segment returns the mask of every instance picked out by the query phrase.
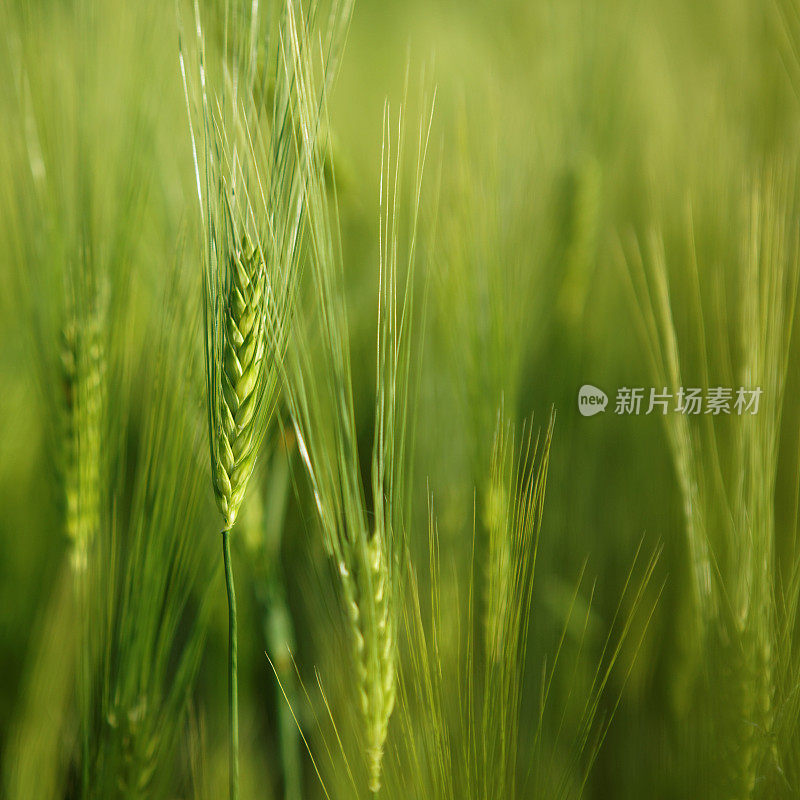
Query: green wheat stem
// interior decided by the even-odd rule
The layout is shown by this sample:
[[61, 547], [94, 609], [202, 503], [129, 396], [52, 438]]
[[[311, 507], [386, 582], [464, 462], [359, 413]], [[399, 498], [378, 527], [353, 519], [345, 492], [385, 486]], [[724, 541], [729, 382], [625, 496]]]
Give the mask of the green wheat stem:
[[258, 603], [261, 607], [262, 627], [270, 658], [279, 681], [276, 689], [279, 742], [279, 753], [284, 783], [284, 800], [301, 800], [302, 794], [301, 769], [298, 730], [293, 711], [299, 703], [291, 654], [294, 649], [294, 634], [290, 611], [287, 604], [282, 579], [277, 576], [270, 577], [256, 590]]
[[[81, 630], [81, 640], [78, 656], [78, 667], [81, 678], [79, 686], [79, 699], [82, 717], [81, 744], [81, 797], [86, 798], [90, 795], [90, 770], [91, 736], [89, 728], [90, 710], [91, 703], [89, 689], [91, 678], [88, 660], [88, 627], [85, 621]], [[79, 580], [75, 575], [76, 594], [81, 615], [82, 620], [86, 620], [87, 601], [86, 596], [87, 588], [84, 580]]]
[[229, 637], [229, 664], [228, 687], [229, 719], [229, 780], [230, 800], [238, 800], [239, 794], [238, 733], [238, 683], [237, 674], [238, 662], [237, 625], [236, 600], [230, 552], [229, 539], [230, 529], [222, 530], [223, 557], [229, 613], [228, 617]]

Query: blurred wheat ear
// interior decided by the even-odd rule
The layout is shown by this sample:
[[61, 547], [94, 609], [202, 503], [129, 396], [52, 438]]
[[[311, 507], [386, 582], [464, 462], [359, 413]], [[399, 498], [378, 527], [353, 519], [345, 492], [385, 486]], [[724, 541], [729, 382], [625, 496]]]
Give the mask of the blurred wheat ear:
[[[81, 725], [90, 731], [90, 779], [86, 797], [166, 798], [175, 794], [179, 779], [176, 757], [202, 653], [210, 603], [210, 545], [189, 534], [200, 528], [210, 509], [202, 500], [203, 456], [202, 428], [193, 412], [201, 390], [198, 371], [193, 369], [196, 327], [200, 319], [199, 307], [191, 308], [191, 295], [177, 291], [166, 298], [167, 311], [156, 355], [147, 366], [146, 385], [153, 387], [145, 401], [142, 420], [132, 411], [128, 427], [142, 425], [142, 439], [131, 455], [133, 468], [130, 508], [115, 510], [109, 530], [99, 539], [96, 558], [87, 571], [90, 653], [87, 669], [80, 679], [90, 700]], [[173, 364], [184, 358], [184, 369], [176, 374]]]
[[58, 632], [64, 652], [56, 652], [50, 642], [32, 640], [31, 692], [38, 691], [34, 680], [41, 680], [53, 705], [37, 723], [51, 728], [44, 736], [26, 716], [41, 706], [21, 706], [20, 737], [7, 756], [16, 760], [11, 796], [25, 796], [31, 780], [44, 797], [62, 790], [69, 769], [74, 769], [79, 790], [88, 797], [96, 730], [91, 725], [94, 687], [85, 677], [93, 671], [93, 577], [98, 553], [109, 531], [116, 472], [123, 462], [123, 356], [127, 354], [128, 285], [142, 223], [142, 201], [151, 177], [144, 155], [146, 105], [137, 72], [106, 69], [136, 48], [146, 25], [136, 11], [95, 9], [78, 2], [59, 9], [7, 5], [2, 8], [3, 50], [0, 67], [10, 106], [4, 144], [11, 168], [3, 182], [3, 214], [9, 246], [8, 259], [29, 357], [41, 399], [41, 421], [47, 435], [47, 462], [59, 500], [60, 524], [65, 535], [72, 596], [66, 600], [65, 578], [53, 590], [74, 613], [64, 623], [75, 627]]
[[100, 525], [102, 495], [102, 451], [106, 394], [106, 370], [103, 331], [96, 313], [80, 321], [74, 318], [64, 329], [61, 361], [63, 373], [62, 436], [61, 470], [65, 497], [65, 526], [71, 548], [70, 559], [76, 573], [85, 571], [87, 564], [87, 551]]
[[[672, 413], [663, 419], [684, 504], [689, 573], [692, 579], [690, 658], [675, 670], [688, 671], [695, 694], [688, 712], [697, 729], [684, 755], [711, 786], [712, 796], [752, 797], [765, 785], [780, 798], [787, 790], [786, 777], [796, 774], [796, 754], [785, 734], [800, 724], [795, 696], [799, 689], [797, 656], [791, 643], [798, 607], [797, 569], [784, 576], [776, 567], [775, 493], [783, 425], [783, 407], [800, 275], [797, 216], [797, 161], [780, 159], [753, 169], [743, 188], [733, 188], [732, 197], [743, 232], [735, 274], [739, 284], [736, 308], [729, 312], [724, 297], [712, 307], [706, 299], [691, 210], [684, 231], [683, 259], [668, 256], [662, 236], [655, 230], [643, 250], [631, 242], [628, 263], [638, 318], [657, 384], [676, 394], [685, 381], [705, 389], [718, 384], [761, 390], [757, 412], [718, 418]], [[674, 318], [676, 304], [670, 280], [687, 284], [695, 336], [688, 347]], [[698, 376], [684, 370], [684, 359], [700, 370]], [[737, 320], [733, 337], [728, 318]]]
[[[517, 440], [514, 428], [500, 412], [494, 442], [490, 481], [495, 488], [493, 537], [502, 537], [507, 560], [490, 562], [486, 606], [493, 616], [482, 616], [487, 655], [482, 665], [474, 638], [476, 605], [471, 581], [468, 589], [465, 640], [458, 639], [454, 655], [445, 644], [451, 611], [443, 606], [440, 545], [432, 500], [429, 507], [429, 534], [430, 618], [423, 617], [425, 587], [420, 587], [417, 570], [409, 565], [408, 593], [403, 606], [402, 630], [407, 648], [407, 661], [398, 699], [401, 736], [392, 754], [388, 796], [405, 798], [413, 781], [413, 795], [446, 799], [497, 797], [565, 798], [581, 796], [621, 696], [608, 689], [622, 649], [631, 638], [634, 657], [643, 639], [633, 636], [636, 613], [651, 614], [655, 604], [646, 597], [657, 559], [657, 553], [640, 569], [638, 551], [599, 655], [585, 686], [570, 675], [564, 652], [568, 628], [577, 627], [582, 651], [590, 614], [588, 605], [581, 615], [579, 598], [586, 570], [580, 574], [569, 602], [555, 650], [542, 666], [540, 692], [529, 720], [524, 713], [526, 668], [536, 566], [545, 505], [545, 493], [555, 418], [553, 413], [544, 432], [535, 436], [527, 426]], [[550, 708], [558, 684], [564, 680], [565, 698], [577, 702], [579, 711], [572, 724], [567, 723], [567, 708]], [[602, 713], [601, 702], [610, 693], [610, 711]], [[627, 676], [623, 672], [617, 683], [623, 687]], [[550, 729], [550, 714], [556, 717], [555, 729]]]

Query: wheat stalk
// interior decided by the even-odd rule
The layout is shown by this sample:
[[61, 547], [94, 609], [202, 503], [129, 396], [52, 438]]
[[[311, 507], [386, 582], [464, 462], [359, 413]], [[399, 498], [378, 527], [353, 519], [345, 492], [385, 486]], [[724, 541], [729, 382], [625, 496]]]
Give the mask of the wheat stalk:
[[[255, 210], [247, 192], [247, 185], [260, 180], [245, 121], [239, 117], [238, 81], [234, 81], [232, 116], [226, 116], [225, 81], [221, 80], [220, 97], [208, 96], [205, 49], [197, 1], [194, 6], [199, 70], [192, 88], [200, 91], [202, 146], [198, 148], [192, 123], [193, 112], [182, 51], [181, 64], [194, 153], [199, 203], [204, 231], [204, 300], [207, 410], [212, 479], [216, 501], [223, 519], [222, 543], [224, 572], [228, 605], [229, 653], [228, 674], [229, 740], [229, 793], [232, 800], [239, 797], [238, 726], [238, 641], [236, 599], [230, 550], [230, 533], [250, 479], [259, 447], [269, 422], [275, 380], [265, 348], [266, 302], [266, 268], [258, 232], [267, 228], [263, 206]], [[204, 168], [202, 178], [197, 153], [202, 152]], [[250, 18], [253, 31], [258, 30], [256, 13]], [[245, 96], [252, 108], [252, 94]], [[223, 59], [222, 74], [228, 68]]]
[[[233, 43], [230, 64], [226, 35], [221, 62], [214, 71], [208, 68], [198, 2], [194, 6], [197, 52], [196, 70], [188, 77], [182, 49], [180, 60], [188, 113], [204, 242], [204, 295], [207, 408], [211, 466], [215, 496], [223, 520], [222, 547], [229, 616], [230, 797], [238, 798], [238, 746], [237, 615], [229, 536], [244, 498], [261, 445], [271, 422], [278, 396], [278, 386], [299, 279], [300, 234], [305, 211], [306, 141], [299, 141], [292, 124], [296, 101], [295, 62], [284, 49], [291, 34], [287, 25], [294, 11], [291, 0], [282, 5], [274, 35], [267, 35], [260, 20], [258, 2], [253, 2], [247, 14], [232, 13], [226, 2], [224, 28]], [[263, 89], [267, 77], [272, 82], [271, 103]], [[301, 65], [308, 57], [304, 48], [297, 53]], [[267, 74], [258, 72], [265, 63]], [[310, 4], [312, 18], [316, 3]]]
[[313, 268], [314, 312], [307, 317], [318, 320], [325, 361], [315, 365], [307, 331], [297, 325], [287, 393], [301, 457], [310, 479], [327, 549], [334, 559], [352, 645], [367, 780], [370, 792], [380, 792], [384, 751], [397, 692], [397, 635], [401, 578], [398, 567], [408, 511], [406, 489], [410, 466], [407, 458], [414, 261], [423, 168], [430, 130], [430, 118], [420, 126], [403, 287], [400, 281], [400, 207], [403, 196], [401, 181], [405, 126], [401, 112], [393, 124], [388, 104], [384, 110], [380, 192], [379, 285], [375, 420], [372, 460], [372, 497], [375, 522], [370, 526], [358, 461], [347, 318], [342, 289], [343, 272], [335, 203], [331, 203], [326, 179], [313, 100], [316, 96], [314, 70], [299, 57], [303, 42], [303, 24], [289, 18], [295, 72], [298, 76], [299, 113], [297, 123], [309, 151], [316, 155], [308, 190], [310, 261]]

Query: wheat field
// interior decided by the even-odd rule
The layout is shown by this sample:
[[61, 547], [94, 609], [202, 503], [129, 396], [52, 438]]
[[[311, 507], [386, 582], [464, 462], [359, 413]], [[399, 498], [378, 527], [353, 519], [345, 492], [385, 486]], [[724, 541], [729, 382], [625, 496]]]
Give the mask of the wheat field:
[[416, 798], [422, 800], [800, 798], [800, 352], [794, 329], [800, 280], [800, 9], [798, 0], [493, 0], [139, 0], [0, 0], [0, 772], [0, 796], [9, 800]]

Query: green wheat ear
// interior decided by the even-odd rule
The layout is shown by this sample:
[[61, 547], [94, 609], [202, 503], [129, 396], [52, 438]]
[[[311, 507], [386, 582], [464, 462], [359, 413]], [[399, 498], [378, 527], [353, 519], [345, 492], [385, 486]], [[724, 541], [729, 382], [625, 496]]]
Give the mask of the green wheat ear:
[[[203, 238], [203, 270], [207, 412], [211, 471], [215, 498], [224, 521], [222, 544], [229, 617], [229, 793], [231, 800], [239, 798], [238, 719], [238, 656], [236, 604], [229, 540], [262, 443], [269, 427], [279, 394], [279, 376], [298, 287], [308, 161], [307, 141], [299, 141], [292, 123], [298, 98], [294, 63], [285, 47], [290, 40], [289, 22], [295, 3], [283, 1], [274, 20], [270, 12], [262, 22], [256, 2], [248, 13], [238, 14], [234, 4], [224, 3], [223, 23], [234, 44], [228, 59], [227, 44], [207, 62], [198, 0], [193, 3], [196, 40], [192, 61], [185, 58], [182, 44], [179, 58], [188, 117]], [[256, 90], [258, 64], [267, 64], [264, 81], [273, 86], [271, 106], [265, 107], [266, 94]], [[303, 65], [309, 57], [304, 48], [299, 56]]]
[[229, 530], [234, 524], [255, 464], [259, 440], [256, 422], [259, 388], [263, 381], [265, 352], [265, 310], [264, 264], [261, 254], [245, 239], [241, 247], [229, 255], [229, 281], [223, 331], [223, 354], [221, 366], [221, 393], [217, 395], [218, 407], [215, 413], [217, 446], [214, 468], [214, 486], [217, 505]]
[[89, 544], [99, 526], [100, 518], [100, 491], [101, 433], [104, 408], [104, 382], [105, 360], [97, 319], [93, 317], [82, 323], [73, 319], [63, 328], [62, 335], [61, 368], [63, 385], [62, 408], [62, 448], [61, 467], [65, 507], [65, 529], [70, 545], [70, 558], [75, 572], [85, 570]]
[[339, 568], [345, 604], [353, 640], [361, 710], [364, 720], [370, 792], [376, 793], [380, 790], [383, 754], [391, 715], [396, 701], [396, 640], [394, 618], [390, 607], [391, 587], [387, 561], [386, 547], [380, 534], [376, 531], [372, 536], [356, 543], [349, 559], [353, 569], [348, 569], [344, 559], [340, 561]]

